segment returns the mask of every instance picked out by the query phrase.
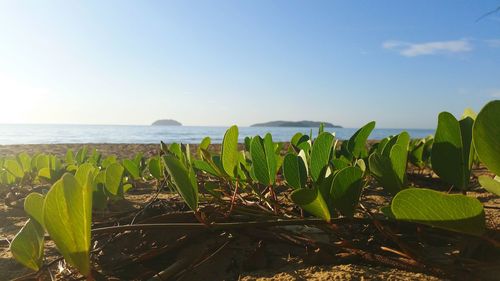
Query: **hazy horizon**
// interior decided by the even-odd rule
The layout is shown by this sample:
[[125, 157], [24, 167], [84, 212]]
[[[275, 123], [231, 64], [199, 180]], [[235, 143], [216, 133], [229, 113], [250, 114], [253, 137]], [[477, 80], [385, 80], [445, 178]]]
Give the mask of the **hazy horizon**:
[[[0, 123], [0, 126], [46, 126], [86, 126], [154, 126], [151, 124], [124, 124], [102, 123], [98, 124], [86, 123]], [[174, 120], [182, 123], [181, 127], [210, 127], [227, 128], [233, 125], [237, 125], [239, 127], [250, 127], [257, 123], [253, 123], [248, 125], [233, 124], [227, 125], [209, 125], [185, 124], [178, 120]], [[437, 126], [425, 128], [427, 127], [380, 127], [376, 126], [376, 129], [400, 129], [423, 130], [435, 130]], [[342, 126], [342, 124], [332, 124], [340, 126], [345, 129], [359, 129], [363, 124], [361, 126], [353, 127]], [[290, 127], [273, 127], [276, 128], [309, 128], [313, 129], [317, 127], [296, 127], [292, 126]], [[314, 120], [269, 120], [272, 121], [316, 121]], [[164, 127], [180, 127], [173, 125], [168, 125]], [[157, 125], [156, 127], [161, 127], [165, 125]], [[334, 127], [329, 129], [335, 130]]]
[[459, 117], [467, 106], [477, 111], [488, 101], [500, 98], [500, 33], [500, 13], [494, 13], [478, 21], [481, 16], [500, 6], [499, 0], [475, 2], [467, 1], [313, 1], [83, 1], [0, 1], [0, 39], [0, 96], [3, 106], [0, 112], [0, 124], [53, 124], [148, 125], [156, 120], [166, 118], [177, 120], [187, 126], [228, 126], [235, 124], [242, 126], [277, 120], [306, 120], [330, 122], [348, 128], [357, 128], [372, 120], [377, 121], [377, 128], [436, 128], [438, 112], [448, 111]]

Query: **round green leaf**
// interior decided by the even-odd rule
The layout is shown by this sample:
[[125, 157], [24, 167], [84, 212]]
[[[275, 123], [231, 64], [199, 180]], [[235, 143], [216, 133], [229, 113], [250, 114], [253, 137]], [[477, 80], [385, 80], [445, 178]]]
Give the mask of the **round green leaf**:
[[41, 267], [43, 263], [44, 243], [44, 232], [43, 227], [38, 224], [35, 220], [29, 219], [13, 240], [10, 245], [10, 250], [13, 256], [18, 262], [27, 267], [33, 270], [38, 271]]
[[494, 100], [485, 105], [478, 115], [473, 127], [473, 140], [475, 148], [480, 159], [488, 169], [497, 175], [500, 175], [500, 100]]
[[107, 168], [105, 174], [105, 186], [108, 192], [109, 192], [114, 195], [118, 195], [121, 187], [124, 170], [123, 166], [118, 163], [111, 163]]
[[[43, 219], [47, 231], [55, 243], [58, 249], [68, 263], [74, 266], [85, 276], [90, 275], [90, 262], [91, 226], [92, 200], [92, 188], [90, 184], [85, 185], [81, 185], [73, 175], [66, 173], [52, 187], [47, 194], [45, 200], [43, 208]], [[90, 174], [87, 183], [93, 182]]]
[[349, 139], [347, 147], [350, 152], [355, 158], [359, 158], [366, 157], [367, 153], [368, 153], [366, 147], [366, 142], [370, 134], [374, 128], [376, 123], [377, 122], [373, 121], [368, 123], [361, 128]]
[[310, 169], [311, 175], [314, 181], [317, 181], [322, 170], [328, 165], [333, 145], [334, 137], [331, 133], [325, 132], [318, 135], [318, 136], [314, 141], [312, 148], [311, 157], [311, 165]]
[[4, 166], [7, 171], [15, 177], [20, 179], [24, 177], [24, 173], [23, 169], [21, 165], [17, 160], [12, 159], [8, 159], [4, 162]]
[[138, 165], [133, 161], [128, 159], [124, 159], [122, 163], [128, 173], [132, 178], [136, 180], [140, 178], [140, 170]]
[[305, 210], [315, 216], [323, 219], [329, 222], [330, 218], [330, 213], [327, 205], [317, 188], [313, 189], [309, 189], [301, 188], [302, 189], [297, 189], [293, 191], [290, 195], [293, 202], [298, 205]]
[[346, 167], [338, 172], [333, 179], [330, 191], [330, 196], [333, 202], [333, 207], [337, 209], [341, 214], [345, 216], [352, 217], [358, 204], [362, 189], [364, 184], [363, 177], [363, 173], [360, 168], [356, 167]]
[[464, 182], [465, 174], [467, 174], [466, 167], [469, 165], [464, 165], [465, 161], [464, 159], [463, 148], [462, 135], [459, 122], [457, 120], [453, 115], [447, 112], [443, 112], [439, 114], [438, 120], [438, 124], [432, 149], [432, 155], [431, 160], [433, 169], [436, 174], [445, 181], [462, 189], [466, 187], [468, 183], [468, 178], [466, 183]]
[[259, 182], [264, 185], [268, 185], [271, 184], [269, 164], [266, 158], [266, 152], [264, 146], [264, 141], [260, 136], [256, 136], [252, 138], [250, 146], [250, 153], [252, 160], [252, 171], [258, 181]]
[[43, 220], [43, 211], [44, 197], [43, 195], [39, 193], [33, 192], [28, 195], [25, 199], [24, 204], [24, 209], [27, 214], [38, 223], [43, 226], [44, 225]]
[[500, 177], [496, 176], [495, 178], [492, 178], [488, 176], [480, 176], [478, 179], [481, 186], [487, 190], [488, 191], [499, 196], [500, 196]]
[[429, 189], [417, 188], [408, 188], [398, 193], [394, 198], [391, 205], [391, 209], [396, 219], [416, 222], [425, 224], [440, 228], [475, 235], [480, 235], [484, 233], [485, 229], [485, 216], [482, 204], [476, 198], [455, 194], [451, 195]]
[[304, 161], [301, 157], [291, 153], [290, 153], [285, 156], [283, 164], [283, 175], [285, 179], [290, 186], [295, 189], [303, 188], [306, 186], [307, 178], [307, 173]]
[[223, 139], [222, 146], [221, 157], [223, 170], [231, 177], [235, 177], [235, 172], [236, 166], [239, 162], [238, 141], [238, 137], [239, 133], [238, 131], [238, 127], [234, 125], [227, 130], [225, 134]]

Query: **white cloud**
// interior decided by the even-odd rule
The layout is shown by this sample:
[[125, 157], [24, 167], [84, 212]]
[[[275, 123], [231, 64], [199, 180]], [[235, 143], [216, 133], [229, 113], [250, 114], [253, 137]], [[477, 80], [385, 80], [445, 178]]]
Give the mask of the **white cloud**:
[[396, 41], [392, 40], [384, 42], [382, 45], [383, 48], [396, 51], [400, 54], [407, 57], [412, 57], [424, 55], [445, 54], [467, 52], [472, 50], [472, 46], [468, 39], [462, 39], [460, 40], [444, 41], [440, 41], [420, 43], [412, 43], [408, 42]]

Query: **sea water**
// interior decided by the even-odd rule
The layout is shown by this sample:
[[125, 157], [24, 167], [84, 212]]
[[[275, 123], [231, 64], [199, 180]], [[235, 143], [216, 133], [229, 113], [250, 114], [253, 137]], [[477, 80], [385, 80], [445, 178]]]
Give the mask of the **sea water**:
[[[162, 141], [166, 143], [198, 143], [206, 136], [210, 137], [213, 143], [221, 143], [225, 132], [228, 127], [196, 126], [150, 126], [128, 125], [27, 125], [0, 124], [0, 145], [15, 144], [43, 144], [66, 143], [158, 143]], [[272, 134], [274, 141], [280, 142], [289, 141], [296, 132], [317, 135], [318, 128], [280, 127], [239, 127], [240, 142], [247, 136], [264, 135], [268, 132]], [[406, 130], [412, 138], [422, 138], [435, 133], [433, 129], [393, 129], [375, 128], [369, 138], [378, 140], [391, 135], [397, 134]], [[349, 139], [358, 128], [325, 128], [325, 131], [334, 132], [338, 139]]]

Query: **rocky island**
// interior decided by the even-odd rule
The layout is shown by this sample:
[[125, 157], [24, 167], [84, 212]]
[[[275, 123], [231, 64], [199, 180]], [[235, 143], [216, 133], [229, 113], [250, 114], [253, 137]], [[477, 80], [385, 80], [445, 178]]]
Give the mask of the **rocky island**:
[[251, 125], [251, 127], [319, 127], [321, 123], [323, 123], [325, 128], [342, 128], [341, 126], [332, 124], [332, 123], [327, 122], [307, 121], [273, 121], [269, 122], [261, 123]]
[[179, 122], [175, 120], [171, 119], [160, 119], [162, 120], [158, 120], [152, 123], [152, 126], [181, 126], [183, 125]]

